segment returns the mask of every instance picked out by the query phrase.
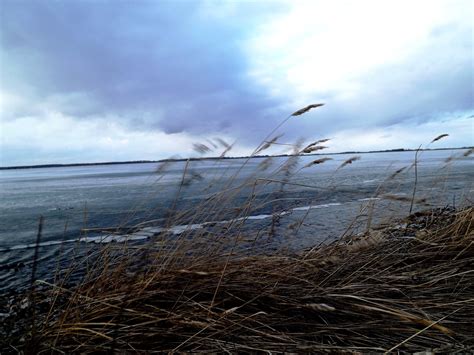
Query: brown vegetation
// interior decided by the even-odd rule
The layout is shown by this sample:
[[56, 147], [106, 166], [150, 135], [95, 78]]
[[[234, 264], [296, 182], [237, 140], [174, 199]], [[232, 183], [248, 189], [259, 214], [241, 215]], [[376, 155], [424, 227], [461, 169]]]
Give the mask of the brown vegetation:
[[294, 255], [279, 254], [270, 256], [209, 258], [199, 252], [189, 259], [155, 253], [151, 259], [154, 263], [142, 271], [131, 272], [131, 263], [122, 263], [117, 267], [103, 270], [93, 279], [76, 289], [67, 289], [52, 285], [47, 298], [42, 298], [50, 307], [50, 313], [46, 312], [37, 320], [35, 336], [29, 343], [30, 349], [69, 352], [117, 351], [134, 352], [154, 351], [231, 352], [277, 351], [298, 352], [316, 351], [359, 352], [400, 350], [411, 351], [434, 349], [441, 351], [468, 351], [473, 348], [472, 320], [474, 316], [474, 209], [468, 208], [460, 211], [438, 210], [412, 215], [401, 225], [370, 232], [361, 236], [348, 238]]
[[[175, 200], [170, 209], [165, 231], [142, 246], [111, 245], [100, 248], [87, 260], [87, 272], [82, 282], [68, 286], [66, 277], [74, 272], [75, 264], [53, 283], [32, 279], [31, 293], [22, 301], [25, 305], [22, 319], [11, 319], [0, 333], [7, 336], [0, 344], [3, 351], [22, 351], [26, 353], [85, 353], [100, 352], [123, 353], [178, 352], [376, 352], [437, 350], [441, 352], [472, 351], [474, 347], [472, 324], [474, 311], [474, 209], [469, 207], [458, 210], [444, 208], [415, 213], [399, 223], [377, 230], [367, 227], [366, 233], [341, 238], [327, 245], [319, 245], [296, 253], [282, 250], [270, 254], [239, 252], [239, 246], [246, 241], [241, 227], [254, 208], [257, 189], [276, 183], [280, 186], [276, 195], [270, 195], [257, 203], [274, 207], [285, 187], [293, 185], [330, 191], [337, 188], [331, 178], [326, 187], [292, 182], [291, 178], [304, 168], [323, 163], [332, 159], [323, 157], [312, 161], [298, 170], [298, 158], [306, 152], [325, 148], [317, 145], [330, 139], [319, 139], [302, 149], [301, 141], [293, 146], [293, 155], [274, 168], [271, 157], [264, 159], [256, 169], [261, 172], [271, 171], [264, 178], [254, 175], [242, 183], [234, 183], [241, 168], [234, 174], [225, 176], [225, 170], [215, 174], [208, 187], [224, 176], [226, 183], [221, 191], [214, 192], [188, 210], [178, 210], [180, 191], [203, 177], [192, 170], [186, 162]], [[166, 228], [181, 225], [185, 216], [190, 224], [199, 220], [220, 221], [229, 210], [234, 210], [233, 219], [219, 229], [185, 233], [177, 237], [166, 234]], [[390, 201], [420, 203], [426, 200], [383, 193], [381, 185], [374, 195]], [[276, 144], [281, 135], [273, 136], [276, 129], [255, 150], [254, 155]], [[208, 142], [214, 149], [220, 145], [226, 154], [233, 146], [220, 139]], [[274, 210], [269, 236], [273, 236], [279, 217], [284, 211]], [[237, 192], [248, 189], [248, 198], [238, 206], [234, 205]], [[297, 111], [285, 119], [277, 128], [293, 116], [298, 116], [323, 104], [314, 104]], [[204, 155], [212, 149], [201, 143], [193, 145], [196, 151]], [[354, 156], [342, 162], [335, 172], [361, 158]], [[401, 167], [385, 180], [392, 180], [406, 169]], [[157, 168], [157, 174], [165, 174], [169, 162]], [[296, 232], [308, 216], [308, 212], [295, 225]], [[221, 222], [204, 222], [205, 226], [214, 226]]]

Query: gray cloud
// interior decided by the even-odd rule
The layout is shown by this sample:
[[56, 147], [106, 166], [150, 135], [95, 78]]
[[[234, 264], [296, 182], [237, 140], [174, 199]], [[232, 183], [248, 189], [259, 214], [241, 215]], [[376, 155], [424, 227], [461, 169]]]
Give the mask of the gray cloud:
[[[261, 88], [246, 77], [246, 61], [239, 45], [249, 28], [265, 14], [282, 8], [278, 3], [241, 6], [222, 17], [207, 14], [198, 2], [145, 2], [135, 7], [129, 2], [19, 2], [7, 1], [2, 3], [5, 20], [1, 27], [2, 56], [9, 68], [4, 77], [3, 86], [9, 91], [37, 102], [47, 103], [64, 113], [82, 119], [113, 114], [134, 130], [157, 128], [169, 133], [185, 131], [196, 133], [219, 131], [237, 132], [249, 121], [276, 119], [278, 115], [278, 102], [268, 96]], [[270, 107], [276, 107], [270, 116], [264, 112]]]
[[[34, 115], [45, 106], [53, 108], [80, 121], [112, 117], [131, 130], [144, 131], [155, 129], [170, 133], [185, 132], [193, 134], [226, 133], [246, 143], [254, 143], [295, 107], [288, 108], [294, 98], [285, 95], [275, 96], [248, 76], [249, 63], [248, 54], [243, 52], [242, 44], [266, 18], [287, 10], [286, 5], [275, 2], [241, 2], [236, 6], [226, 3], [229, 8], [215, 8], [220, 4], [191, 1], [145, 1], [138, 4], [127, 1], [101, 2], [78, 1], [64, 2], [11, 1], [3, 0], [1, 4], [3, 15], [0, 27], [1, 60], [6, 69], [2, 73], [2, 89], [23, 98], [26, 103], [8, 112], [5, 117], [12, 120], [22, 116]], [[472, 27], [449, 22], [431, 32], [428, 44], [399, 63], [370, 70], [357, 78], [360, 89], [352, 99], [341, 98], [338, 91], [319, 91], [308, 94], [308, 99], [325, 101], [324, 113], [292, 122], [288, 128], [288, 140], [302, 134], [308, 137], [330, 134], [346, 128], [384, 127], [405, 122], [410, 127], [446, 116], [446, 112], [472, 111]]]

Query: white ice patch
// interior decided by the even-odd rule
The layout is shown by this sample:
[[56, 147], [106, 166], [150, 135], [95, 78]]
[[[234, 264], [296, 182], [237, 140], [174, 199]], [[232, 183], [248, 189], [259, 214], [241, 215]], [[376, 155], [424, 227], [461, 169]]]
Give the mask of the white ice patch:
[[[19, 250], [24, 249], [31, 249], [36, 247], [37, 245], [36, 243], [31, 243], [29, 244], [22, 244], [16, 245], [9, 247], [0, 249], [0, 252], [3, 251]], [[49, 246], [62, 244], [65, 243], [69, 243], [78, 241], [76, 240], [61, 240], [59, 241], [48, 241], [39, 243], [38, 246], [39, 247]]]
[[317, 209], [326, 208], [334, 206], [338, 206], [342, 204], [340, 203], [329, 203], [327, 204], [315, 205], [298, 207], [291, 209], [294, 211], [305, 211], [313, 209]]
[[[148, 239], [162, 232], [169, 232], [175, 235], [179, 235], [189, 231], [201, 229], [208, 225], [223, 224], [227, 224], [238, 221], [257, 221], [272, 218], [275, 216], [283, 216], [288, 214], [292, 211], [305, 211], [315, 209], [327, 208], [341, 205], [341, 203], [330, 203], [325, 204], [297, 207], [289, 211], [285, 211], [273, 214], [264, 214], [241, 217], [229, 220], [204, 222], [197, 224], [176, 225], [168, 228], [160, 227], [145, 227], [133, 233], [127, 234], [111, 234], [96, 236], [89, 236], [76, 239], [61, 241], [53, 241], [40, 243], [39, 246], [54, 245], [65, 243], [78, 242], [103, 244], [112, 242], [119, 243], [123, 243], [129, 241]], [[4, 250], [13, 250], [33, 248], [37, 245], [35, 244], [26, 244], [13, 246]], [[363, 200], [369, 200], [373, 198], [369, 198], [367, 199], [360, 199]]]
[[109, 243], [114, 242], [121, 243], [132, 240], [141, 240], [146, 239], [149, 237], [142, 235], [136, 235], [133, 234], [129, 235], [108, 235], [104, 236], [86, 237], [79, 239], [80, 242], [93, 243]]
[[190, 230], [194, 230], [203, 228], [204, 224], [190, 224], [188, 225], [177, 225], [165, 230], [169, 231], [174, 234], [177, 235], [178, 235]]
[[364, 184], [376, 182], [379, 180], [377, 179], [370, 179], [368, 180], [364, 180], [363, 182]]

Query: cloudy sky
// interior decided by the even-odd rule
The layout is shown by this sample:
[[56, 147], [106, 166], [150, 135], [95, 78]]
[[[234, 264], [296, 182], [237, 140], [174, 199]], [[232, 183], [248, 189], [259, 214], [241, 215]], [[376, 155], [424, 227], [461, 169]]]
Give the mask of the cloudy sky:
[[436, 143], [436, 147], [473, 146], [473, 4], [472, 0], [384, 1], [148, 1], [56, 1], [0, 0], [0, 7], [0, 166], [12, 165], [152, 159], [194, 155], [192, 144], [218, 138], [236, 142], [233, 155], [248, 153], [287, 115], [310, 103], [325, 102], [325, 106], [288, 121], [281, 131], [285, 133], [281, 140], [287, 142], [332, 138], [331, 151], [409, 148], [425, 145], [436, 135], [448, 133], [449, 137]]

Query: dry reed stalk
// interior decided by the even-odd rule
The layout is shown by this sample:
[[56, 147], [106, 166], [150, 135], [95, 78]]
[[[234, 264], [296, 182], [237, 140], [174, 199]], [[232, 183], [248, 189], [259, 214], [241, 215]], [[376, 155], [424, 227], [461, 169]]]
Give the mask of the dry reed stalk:
[[[227, 179], [227, 184], [223, 188], [224, 191], [230, 189], [235, 180], [241, 172], [244, 167], [246, 167], [251, 158], [255, 156], [257, 153], [262, 151], [264, 146], [266, 150], [271, 144], [268, 144], [268, 140], [272, 137], [274, 133], [278, 131], [293, 115], [293, 114], [288, 116], [284, 119], [274, 128], [271, 131], [262, 141], [255, 149], [250, 156], [245, 159], [245, 160], [237, 170], [231, 177]], [[305, 108], [293, 113], [296, 114], [299, 112], [303, 113], [306, 112], [312, 108], [321, 106], [324, 104], [317, 104], [313, 105], [310, 105]], [[230, 194], [226, 200], [221, 201], [222, 203], [226, 203], [230, 200], [236, 196], [235, 192], [234, 194]], [[277, 139], [273, 138], [270, 142], [275, 139], [275, 143]], [[244, 183], [243, 186], [247, 185], [247, 183]], [[237, 191], [238, 189], [233, 190]]]
[[465, 157], [467, 157], [473, 154], [474, 152], [474, 148], [471, 148], [467, 150], [463, 153], [464, 158]]
[[311, 110], [311, 109], [320, 107], [324, 105], [324, 103], [320, 103], [316, 104], [311, 104], [303, 108], [298, 110], [292, 114], [290, 115], [293, 116], [298, 116], [303, 114]]
[[282, 137], [284, 135], [282, 134], [281, 134], [274, 137], [268, 141], [264, 141], [264, 143], [260, 148], [256, 150], [255, 154], [257, 154], [269, 148], [278, 141], [278, 139]]
[[223, 139], [219, 137], [215, 138], [215, 139], [221, 146], [225, 148], [230, 148], [228, 147], [232, 146]]
[[[418, 181], [418, 155], [421, 148], [421, 144], [417, 150], [416, 150], [414, 163], [415, 173], [415, 177], [413, 189], [411, 202], [410, 205], [409, 214], [411, 214], [413, 209], [413, 206], [415, 201], [415, 197]], [[443, 136], [447, 136], [445, 135], [441, 135], [437, 137], [432, 141], [435, 141], [442, 138]]]
[[160, 175], [164, 173], [172, 163], [170, 162], [172, 161], [167, 161], [160, 163], [156, 168], [155, 173], [156, 171], [156, 174]]
[[319, 143], [324, 143], [330, 141], [330, 138], [324, 138], [326, 139], [321, 139], [316, 141], [315, 143], [314, 141], [314, 145], [321, 144]]
[[213, 151], [207, 145], [200, 143], [193, 143], [193, 150], [201, 154], [203, 154]]
[[313, 166], [313, 165], [317, 165], [325, 163], [327, 161], [332, 160], [332, 158], [326, 157], [318, 159], [312, 161], [304, 166], [303, 167], [303, 168], [307, 168]]
[[[456, 212], [435, 211], [407, 218], [408, 234], [395, 226], [381, 231], [375, 236], [350, 238], [317, 248], [301, 255], [278, 255], [227, 259], [198, 256], [182, 260], [182, 264], [163, 269], [149, 284], [147, 279], [123, 274], [104, 275], [82, 285], [65, 305], [58, 304], [56, 310], [61, 320], [39, 325], [39, 349], [47, 350], [54, 341], [56, 351], [88, 353], [94, 351], [173, 351], [207, 352], [260, 350], [265, 351], [355, 351], [386, 351], [395, 346], [401, 351], [414, 352], [432, 348], [445, 349], [440, 351], [466, 351], [473, 346], [470, 325], [474, 312], [474, 273], [471, 266], [474, 261], [474, 247], [472, 243], [474, 229], [474, 210], [470, 208]], [[421, 229], [426, 233], [410, 237]], [[225, 266], [225, 278], [219, 271]], [[121, 278], [120, 282], [111, 282], [115, 278]]]
[[231, 145], [229, 145], [226, 147], [225, 148], [220, 155], [219, 158], [221, 158], [225, 157], [225, 156], [228, 152], [232, 150], [233, 146], [233, 144]]
[[433, 139], [430, 143], [430, 144], [440, 140], [441, 139], [449, 136], [449, 134], [442, 134], [438, 136]]
[[460, 155], [457, 156], [455, 155], [449, 157], [444, 160], [445, 163], [450, 163], [451, 161], [464, 159], [467, 158], [472, 155], [473, 152], [474, 154], [474, 148], [470, 148]]
[[310, 148], [318, 145], [318, 144], [327, 142], [331, 139], [327, 138], [325, 139], [321, 139], [311, 143], [306, 146], [303, 150], [303, 151]]
[[359, 156], [354, 156], [344, 161], [337, 169], [338, 170], [350, 164], [351, 164], [356, 161], [361, 159], [361, 157]]
[[401, 167], [403, 168], [398, 169], [390, 175], [387, 179], [388, 180], [392, 180], [406, 169], [406, 167]]
[[206, 137], [206, 143], [207, 141], [209, 145], [213, 147], [213, 149], [217, 149], [218, 147], [218, 146], [215, 142], [210, 139], [207, 139]]
[[310, 146], [312, 147], [307, 147], [302, 150], [301, 153], [312, 153], [319, 150], [327, 149], [329, 147], [325, 146]]
[[259, 163], [258, 170], [263, 171], [267, 170], [271, 165], [273, 160], [273, 158], [271, 157], [267, 157], [269, 158], [265, 158], [260, 164]]
[[[55, 307], [47, 317], [48, 322], [38, 322], [41, 332], [39, 350], [65, 352], [107, 352], [187, 351], [191, 352], [284, 351], [292, 352], [349, 351], [386, 351], [389, 343], [404, 351], [418, 351], [434, 344], [454, 344], [453, 349], [470, 349], [468, 323], [474, 313], [471, 266], [474, 259], [472, 236], [474, 218], [472, 208], [449, 214], [434, 212], [428, 216], [414, 216], [408, 221], [405, 235], [396, 227], [362, 237], [348, 238], [298, 254], [280, 251], [266, 256], [246, 256], [237, 251], [243, 238], [242, 225], [255, 206], [255, 197], [260, 181], [316, 188], [322, 187], [290, 182], [298, 160], [289, 158], [266, 178], [251, 178], [235, 186], [229, 183], [225, 191], [183, 211], [176, 210], [166, 223], [172, 225], [186, 218], [187, 223], [214, 216], [222, 216], [233, 208], [239, 192], [250, 186], [250, 193], [237, 207], [235, 217], [244, 218], [227, 223], [213, 238], [201, 233], [185, 232], [178, 237], [162, 236], [160, 245], [151, 243], [134, 251], [106, 248], [100, 251], [83, 283], [70, 289], [51, 284]], [[187, 161], [174, 205], [176, 205], [188, 174], [193, 175]], [[282, 180], [272, 179], [274, 173], [284, 173]], [[345, 161], [339, 168], [358, 160], [354, 157]], [[282, 199], [263, 199], [260, 204], [274, 202]], [[50, 299], [46, 290], [44, 302]]]

